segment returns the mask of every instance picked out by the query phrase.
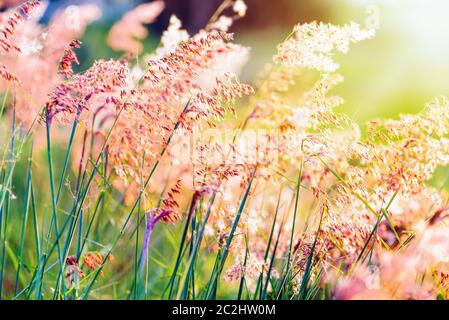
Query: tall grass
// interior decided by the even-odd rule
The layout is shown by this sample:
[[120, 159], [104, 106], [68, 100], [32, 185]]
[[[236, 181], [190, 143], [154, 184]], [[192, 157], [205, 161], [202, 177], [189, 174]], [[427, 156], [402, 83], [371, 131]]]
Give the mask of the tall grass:
[[[98, 60], [87, 70], [76, 74], [71, 65], [78, 62], [75, 51], [81, 44], [78, 40], [64, 39], [66, 46], [49, 45], [62, 56], [57, 62], [34, 57], [54, 71], [45, 90], [44, 83], [33, 84], [47, 93], [38, 108], [26, 100], [18, 78], [0, 63], [1, 90], [0, 123], [0, 299], [73, 300], [102, 299], [202, 299], [295, 300], [372, 297], [393, 298], [445, 298], [449, 297], [447, 266], [447, 193], [433, 189], [427, 182], [438, 166], [448, 165], [449, 99], [437, 99], [418, 115], [403, 115], [400, 119], [371, 121], [364, 139], [357, 124], [334, 110], [343, 100], [328, 93], [342, 79], [333, 60], [333, 51], [347, 52], [350, 43], [373, 37], [373, 30], [364, 30], [354, 23], [340, 27], [314, 22], [297, 26], [278, 47], [273, 64], [261, 72], [253, 87], [239, 82], [235, 73], [249, 50], [231, 42], [233, 36], [226, 32], [228, 24], [244, 16], [247, 8], [242, 0], [225, 0], [199, 35], [189, 36], [174, 16], [159, 46], [144, 65], [140, 63], [141, 51], [137, 35], [127, 33], [153, 20], [164, 7], [160, 1], [137, 7], [113, 27], [108, 39], [112, 48], [127, 52], [122, 60]], [[20, 49], [14, 45], [14, 30], [40, 1], [28, 1], [9, 20], [13, 30], [3, 32], [0, 49], [21, 61]], [[308, 71], [317, 72], [318, 80], [305, 92], [292, 85]], [[131, 37], [124, 48], [122, 34]], [[269, 134], [246, 137], [255, 131]], [[226, 16], [226, 10], [234, 12], [232, 17]], [[40, 27], [35, 20], [29, 26]], [[181, 147], [190, 146], [186, 154]]]
[[[150, 173], [138, 196], [130, 207], [120, 201], [108, 181], [109, 177], [106, 171], [107, 150], [103, 148], [97, 158], [90, 159], [87, 166], [80, 172], [71, 172], [71, 150], [76, 138], [77, 120], [73, 123], [65, 149], [53, 144], [51, 138], [51, 125], [46, 120], [45, 128], [47, 145], [45, 153], [48, 181], [42, 180], [42, 168], [37, 169], [43, 159], [34, 153], [31, 136], [23, 136], [21, 130], [15, 126], [14, 118], [10, 126], [9, 147], [2, 162], [1, 215], [2, 260], [0, 273], [2, 287], [1, 294], [3, 299], [89, 299], [93, 298], [140, 299], [158, 298], [179, 299], [213, 299], [233, 296], [227, 293], [233, 287], [222, 283], [223, 271], [227, 263], [230, 246], [249, 195], [257, 168], [253, 172], [244, 192], [230, 232], [223, 247], [215, 255], [203, 246], [204, 234], [212, 211], [215, 195], [204, 204], [201, 195], [194, 195], [187, 214], [180, 225], [156, 229], [147, 259], [143, 261], [142, 244], [145, 225], [140, 206], [142, 194], [157, 168], [158, 161], [151, 168]], [[278, 288], [279, 292], [284, 292], [283, 279], [272, 279], [271, 270], [277, 263], [276, 252], [282, 227], [275, 236], [275, 225], [280, 222], [275, 215], [264, 256], [270, 265], [268, 272], [261, 271], [257, 287], [252, 293], [247, 286], [244, 275], [239, 285], [238, 298], [270, 299], [279, 296], [276, 292], [269, 292], [268, 287]], [[102, 253], [102, 259], [95, 270], [90, 270], [84, 277], [76, 276], [68, 259], [70, 255], [78, 259], [90, 248]], [[87, 194], [93, 183], [101, 188], [94, 201], [86, 203]], [[289, 258], [285, 268], [287, 278], [291, 271]], [[210, 262], [213, 266], [207, 277], [207, 267]], [[299, 193], [299, 187], [296, 192], [296, 212]], [[101, 219], [104, 211], [108, 211], [108, 217]], [[2, 106], [10, 99], [5, 95]], [[171, 243], [170, 249], [161, 243]], [[176, 259], [169, 258], [174, 252]], [[161, 151], [162, 158], [165, 151], [164, 147]], [[286, 292], [283, 297], [290, 298]], [[277, 209], [281, 205], [278, 199]], [[182, 226], [183, 232], [177, 232]], [[177, 124], [172, 131], [177, 131]], [[24, 147], [28, 152], [21, 152]], [[224, 285], [224, 291], [219, 290]]]

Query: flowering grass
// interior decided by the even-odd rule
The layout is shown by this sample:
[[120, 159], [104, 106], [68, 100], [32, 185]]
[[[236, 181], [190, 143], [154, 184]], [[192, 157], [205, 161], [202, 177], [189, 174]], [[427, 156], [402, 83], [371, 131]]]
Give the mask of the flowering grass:
[[[240, 82], [239, 75], [249, 55], [249, 49], [234, 43], [229, 27], [247, 12], [243, 0], [225, 0], [201, 32], [190, 36], [174, 15], [155, 52], [145, 52], [141, 42], [148, 34], [143, 24], [151, 23], [164, 10], [160, 0], [134, 8], [111, 28], [107, 40], [112, 49], [124, 54], [117, 60], [99, 60], [82, 72], [73, 68], [79, 61], [77, 54], [85, 28], [100, 15], [97, 7], [88, 5], [78, 6], [78, 27], [71, 28], [69, 12], [57, 12], [47, 26], [38, 23], [46, 4], [33, 0], [0, 14], [0, 134], [0, 299], [270, 299], [445, 299], [448, 294], [448, 256], [447, 193], [428, 184], [437, 169], [449, 164], [449, 99], [438, 97], [417, 115], [402, 115], [397, 119], [376, 119], [369, 122], [365, 134], [349, 117], [334, 110], [344, 101], [330, 92], [342, 79], [334, 53], [348, 53], [351, 45], [374, 36], [374, 30], [367, 30], [354, 23], [338, 26], [315, 22], [297, 25], [278, 47], [272, 63], [265, 67], [251, 85]], [[293, 85], [305, 74], [312, 73], [317, 81], [301, 91]]]

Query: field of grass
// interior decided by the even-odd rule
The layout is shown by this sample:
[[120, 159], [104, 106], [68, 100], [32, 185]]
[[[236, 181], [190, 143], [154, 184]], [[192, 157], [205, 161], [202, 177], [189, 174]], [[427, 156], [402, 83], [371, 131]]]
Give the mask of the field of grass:
[[433, 67], [410, 69], [423, 55], [407, 53], [408, 45], [396, 42], [401, 33], [391, 31], [391, 17], [385, 17], [386, 28], [371, 28], [363, 23], [345, 23], [344, 17], [358, 14], [346, 7], [336, 7], [333, 24], [300, 21], [293, 29], [273, 28], [260, 33], [250, 29], [234, 36], [227, 32], [231, 24], [245, 17], [247, 8], [242, 0], [226, 0], [202, 31], [190, 36], [175, 17], [158, 42], [142, 26], [155, 20], [165, 5], [158, 0], [132, 10], [112, 27], [91, 23], [99, 17], [95, 5], [77, 6], [77, 26], [73, 29], [71, 11], [59, 11], [46, 26], [39, 23], [40, 1], [29, 1], [0, 15], [0, 299], [12, 300], [155, 299], [207, 300], [220, 299], [275, 300], [376, 299], [446, 299], [449, 295], [448, 195], [449, 133], [449, 100], [438, 94], [448, 94], [445, 63], [436, 74]]

